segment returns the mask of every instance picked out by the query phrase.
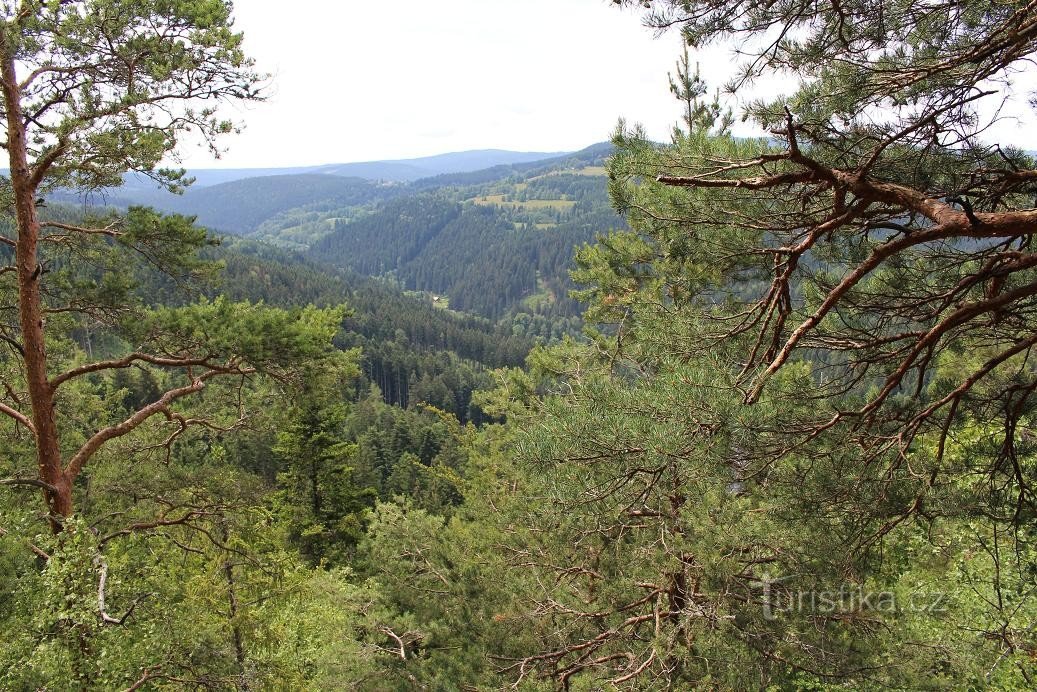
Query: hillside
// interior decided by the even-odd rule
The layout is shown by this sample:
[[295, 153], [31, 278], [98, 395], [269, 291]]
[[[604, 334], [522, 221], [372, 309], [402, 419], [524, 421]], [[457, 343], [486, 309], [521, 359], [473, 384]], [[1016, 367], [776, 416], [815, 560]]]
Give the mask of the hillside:
[[[429, 177], [482, 170], [499, 166], [509, 166], [541, 161], [555, 157], [565, 156], [568, 152], [521, 152], [497, 149], [486, 149], [447, 153], [408, 159], [382, 160], [284, 167], [189, 169], [188, 174], [194, 181], [193, 188], [206, 187], [245, 179], [274, 176], [315, 174], [356, 177], [385, 182], [410, 182]], [[134, 173], [124, 175], [124, 186], [118, 190], [108, 189], [103, 194], [109, 196], [119, 196], [129, 191], [134, 195], [155, 191], [155, 184], [144, 176]], [[0, 168], [0, 175], [9, 176], [8, 168]]]
[[491, 386], [487, 375], [489, 368], [520, 366], [539, 334], [529, 334], [477, 317], [440, 309], [427, 297], [405, 293], [392, 284], [344, 270], [328, 270], [295, 253], [250, 240], [229, 238], [218, 246], [206, 248], [202, 257], [220, 262], [224, 267], [215, 280], [203, 286], [185, 286], [152, 269], [139, 272], [137, 291], [145, 301], [168, 305], [186, 304], [197, 299], [199, 291], [211, 300], [221, 296], [287, 308], [300, 305], [332, 306], [346, 304], [350, 310], [335, 344], [343, 350], [361, 346], [360, 365], [364, 378], [358, 385], [368, 382], [375, 384], [385, 403], [405, 407], [423, 398], [415, 392], [416, 383], [424, 381], [441, 394], [434, 404], [464, 420], [481, 413], [469, 410], [473, 390]]
[[[363, 179], [307, 173], [303, 174], [270, 176], [243, 179], [205, 187], [190, 187], [182, 196], [155, 189], [126, 188], [86, 201], [120, 207], [135, 205], [150, 206], [167, 213], [177, 213], [196, 217], [198, 224], [219, 232], [246, 235], [252, 234], [265, 221], [287, 210], [312, 207], [326, 208], [358, 207], [393, 195], [392, 187]], [[51, 196], [60, 201], [75, 201], [67, 195], [58, 194]]]
[[198, 223], [219, 233], [245, 236], [307, 254], [316, 262], [370, 276], [391, 277], [401, 288], [434, 296], [437, 305], [496, 319], [521, 313], [551, 321], [530, 327], [534, 334], [564, 332], [571, 327], [565, 320], [577, 317], [580, 307], [567, 296], [572, 287], [567, 277], [574, 247], [624, 223], [612, 210], [607, 199], [603, 163], [612, 150], [609, 144], [599, 144], [577, 152], [533, 161], [521, 160], [531, 155], [500, 151], [468, 152], [411, 160], [429, 168], [456, 169], [505, 158], [514, 161], [481, 170], [445, 173], [410, 183], [388, 183], [338, 175], [344, 167], [324, 166], [314, 172], [248, 178], [188, 189], [181, 197], [134, 184], [92, 201], [120, 207], [140, 205], [196, 217]]
[[281, 235], [266, 236], [274, 240], [305, 235], [316, 239], [310, 250], [311, 258], [373, 276], [392, 275], [407, 289], [431, 293], [454, 309], [474, 312], [495, 319], [518, 312], [567, 318], [578, 314], [579, 306], [567, 296], [572, 287], [568, 275], [574, 247], [593, 240], [595, 235], [623, 225], [623, 220], [613, 212], [607, 200], [603, 164], [610, 149], [597, 147], [558, 159], [431, 179], [412, 186], [410, 192], [385, 201], [373, 212], [354, 219], [342, 219], [342, 209], [322, 215], [300, 216], [299, 226], [280, 228]]

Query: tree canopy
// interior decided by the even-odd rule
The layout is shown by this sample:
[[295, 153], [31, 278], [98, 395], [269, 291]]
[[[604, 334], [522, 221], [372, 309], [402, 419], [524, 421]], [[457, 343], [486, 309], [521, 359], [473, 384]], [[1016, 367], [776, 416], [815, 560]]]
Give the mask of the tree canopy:
[[[756, 139], [731, 136], [724, 92], [711, 103], [683, 60], [672, 83], [686, 116], [668, 145], [651, 141], [636, 127], [620, 126], [609, 171], [612, 200], [631, 225], [580, 252], [575, 276], [595, 331], [590, 345], [572, 344], [534, 354], [532, 378], [511, 380], [504, 389], [523, 406], [510, 411], [520, 430], [515, 449], [531, 470], [526, 489], [538, 509], [524, 515], [532, 533], [514, 537], [515, 560], [536, 570], [543, 587], [527, 594], [554, 629], [537, 654], [518, 658], [510, 672], [524, 679], [540, 674], [566, 685], [606, 682], [651, 688], [682, 684], [726, 687], [989, 684], [1008, 687], [1032, 684], [1033, 541], [1034, 283], [1034, 161], [1028, 153], [994, 137], [1003, 102], [1014, 99], [1013, 78], [1033, 57], [1037, 7], [1027, 2], [734, 2], [650, 0], [618, 3], [641, 8], [650, 27], [680, 31], [692, 49], [711, 43], [729, 46], [738, 71], [726, 92], [744, 98], [761, 79], [789, 85], [780, 99], [751, 101], [741, 114], [769, 134]], [[925, 610], [917, 597], [945, 595], [944, 607]], [[848, 596], [885, 594], [889, 607]]]
[[[1033, 345], [1034, 256], [1029, 248], [1034, 221], [1034, 161], [1028, 153], [993, 137], [1005, 103], [1018, 100], [1012, 78], [1035, 52], [1034, 8], [1026, 2], [985, 3], [857, 2], [830, 4], [790, 3], [651, 2], [645, 20], [655, 28], [676, 27], [691, 46], [732, 40], [739, 46], [740, 71], [728, 88], [739, 94], [763, 77], [792, 81], [788, 95], [771, 102], [750, 102], [744, 115], [771, 133], [770, 140], [736, 140], [693, 129], [672, 148], [659, 149], [629, 130], [618, 135], [626, 150], [612, 165], [614, 199], [655, 241], [641, 251], [660, 253], [666, 268], [655, 273], [677, 305], [699, 305], [702, 349], [730, 340], [744, 340], [736, 381], [748, 403], [758, 400], [775, 374], [796, 360], [811, 359], [815, 378], [808, 396], [839, 404], [818, 407], [816, 418], [792, 424], [804, 443], [835, 427], [848, 427], [873, 459], [892, 449], [904, 456], [917, 436], [932, 431], [941, 437], [966, 411], [1001, 414], [1006, 433], [1004, 452], [991, 466], [996, 472], [1012, 468], [1012, 437], [1037, 382], [1024, 364]], [[1017, 486], [1019, 503], [1030, 504], [1027, 482]], [[624, 184], [647, 174], [656, 182], [644, 186]], [[852, 403], [839, 396], [859, 394]]]
[[[0, 241], [10, 249], [3, 271], [7, 300], [2, 330], [8, 354], [5, 358], [5, 399], [0, 411], [26, 429], [35, 440], [39, 472], [7, 481], [42, 488], [55, 530], [73, 511], [73, 483], [102, 444], [130, 433], [154, 415], [178, 416], [169, 406], [184, 396], [200, 392], [212, 377], [260, 372], [264, 359], [304, 355], [289, 346], [278, 353], [261, 353], [243, 341], [244, 324], [206, 345], [207, 328], [187, 321], [227, 320], [236, 310], [224, 308], [217, 316], [209, 305], [175, 317], [159, 312], [144, 318], [135, 313], [125, 261], [134, 257], [172, 274], [189, 274], [202, 268], [193, 254], [206, 243], [206, 234], [184, 217], [163, 218], [145, 209], [132, 209], [123, 217], [85, 218], [76, 223], [41, 212], [41, 192], [59, 185], [83, 189], [118, 185], [127, 171], [141, 172], [173, 190], [183, 185], [183, 172], [158, 167], [184, 134], [194, 133], [215, 148], [215, 137], [231, 130], [232, 124], [217, 117], [216, 106], [225, 101], [257, 99], [260, 77], [241, 49], [241, 36], [232, 30], [231, 4], [217, 0], [134, 2], [99, 0], [81, 2], [5, 2], [0, 13], [0, 87], [3, 93], [4, 147], [9, 156], [10, 178], [2, 185], [7, 223]], [[79, 442], [61, 414], [61, 386], [139, 364], [183, 371], [185, 379], [123, 420], [102, 422]], [[112, 357], [79, 364], [80, 354], [53, 353], [54, 326], [69, 320], [84, 328], [108, 327], [121, 342]], [[330, 342], [326, 326], [315, 327]]]
[[[156, 167], [189, 127], [214, 137], [225, 129], [210, 106], [223, 99], [254, 98], [257, 77], [241, 53], [226, 1], [124, 2], [100, 1], [7, 4], [0, 58], [11, 172], [0, 229], [0, 629], [0, 686], [108, 688], [647, 689], [1033, 689], [1037, 675], [1037, 545], [1034, 533], [1037, 252], [1033, 248], [1037, 162], [999, 137], [998, 118], [1018, 103], [1016, 75], [1034, 56], [1037, 4], [1020, 2], [623, 0], [656, 29], [679, 31], [689, 43], [669, 81], [682, 118], [665, 144], [621, 123], [607, 167], [608, 195], [627, 223], [578, 249], [573, 276], [588, 328], [576, 339], [543, 311], [511, 323], [455, 314], [388, 281], [321, 272], [322, 253], [433, 292], [452, 285], [451, 303], [502, 315], [529, 290], [561, 290], [534, 270], [560, 268], [584, 224], [525, 253], [499, 236], [562, 229], [562, 212], [530, 202], [564, 202], [590, 223], [600, 170], [544, 170], [514, 180], [494, 171], [448, 177], [467, 193], [425, 182], [379, 206], [306, 209], [271, 220], [317, 240], [312, 262], [248, 241], [215, 248], [191, 218], [135, 207], [118, 214], [41, 202], [48, 185], [106, 185], [137, 169], [175, 187], [183, 180]], [[737, 74], [722, 92], [694, 67], [696, 48], [714, 41], [732, 48]], [[787, 86], [781, 98], [738, 104], [761, 79]], [[468, 281], [466, 297], [449, 276], [484, 262], [499, 274]], [[48, 83], [59, 100], [36, 116], [25, 109]], [[754, 139], [731, 134], [739, 114], [765, 131]], [[63, 45], [47, 58], [44, 33]], [[541, 334], [523, 369], [513, 365]]]

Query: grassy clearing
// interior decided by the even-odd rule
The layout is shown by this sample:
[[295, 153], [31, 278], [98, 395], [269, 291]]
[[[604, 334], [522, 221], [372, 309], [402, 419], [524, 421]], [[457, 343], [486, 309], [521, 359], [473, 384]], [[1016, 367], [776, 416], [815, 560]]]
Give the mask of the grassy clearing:
[[[552, 222], [542, 222], [538, 223], [534, 223], [533, 227], [537, 230], [543, 231], [557, 228], [559, 224]], [[512, 222], [512, 227], [516, 230], [520, 231], [528, 228], [528, 222], [520, 221]]]
[[500, 194], [477, 197], [472, 200], [475, 204], [484, 205], [495, 205], [513, 209], [528, 210], [532, 211], [546, 209], [554, 209], [560, 211], [570, 211], [577, 203], [571, 200], [538, 200], [516, 201], [504, 201], [505, 195]]
[[438, 294], [425, 291], [408, 291], [403, 294], [413, 297], [428, 301], [435, 307], [440, 309], [449, 310], [449, 298], [442, 294]]
[[534, 311], [541, 307], [545, 307], [554, 303], [557, 299], [553, 292], [548, 289], [546, 283], [538, 277], [537, 282], [537, 291], [524, 299], [522, 302], [524, 306]]
[[553, 176], [569, 175], [573, 175], [595, 177], [603, 177], [607, 175], [607, 171], [605, 167], [601, 166], [586, 166], [579, 169], [569, 169], [553, 171], [537, 176], [528, 179], [533, 181]]

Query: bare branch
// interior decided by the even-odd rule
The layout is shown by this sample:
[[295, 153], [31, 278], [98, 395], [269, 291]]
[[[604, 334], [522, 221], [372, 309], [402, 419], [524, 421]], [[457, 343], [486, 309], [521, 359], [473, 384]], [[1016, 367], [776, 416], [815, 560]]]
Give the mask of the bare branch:
[[97, 595], [98, 601], [98, 611], [102, 621], [106, 624], [119, 625], [124, 625], [127, 620], [133, 613], [136, 608], [143, 600], [147, 598], [150, 594], [143, 594], [137, 597], [132, 603], [128, 609], [121, 617], [117, 618], [108, 614], [106, 607], [106, 589], [109, 567], [102, 553], [97, 553], [94, 559], [94, 562], [99, 571], [99, 579]]
[[800, 183], [820, 182], [817, 176], [808, 170], [794, 173], [788, 173], [761, 177], [733, 179], [718, 179], [706, 176], [700, 177], [685, 177], [660, 175], [656, 177], [657, 182], [671, 186], [705, 188], [715, 187], [742, 188], [753, 190], [759, 190]]
[[179, 399], [203, 390], [207, 380], [223, 375], [239, 375], [255, 373], [253, 368], [230, 368], [210, 366], [210, 370], [193, 378], [190, 384], [168, 391], [154, 402], [140, 409], [121, 423], [107, 427], [95, 433], [71, 458], [66, 466], [65, 473], [71, 481], [76, 478], [85, 464], [101, 446], [110, 440], [130, 433], [145, 421], [156, 414], [167, 412], [170, 404]]
[[37, 160], [33, 166], [29, 181], [33, 189], [38, 188], [47, 174], [56, 162], [68, 151], [70, 144], [68, 140], [62, 137], [58, 141], [53, 147]]
[[[110, 237], [119, 237], [124, 234], [116, 229], [118, 222], [114, 222], [105, 227], [101, 228], [86, 227], [53, 221], [45, 221], [40, 224], [42, 228], [54, 228], [59, 230], [63, 230], [71, 234], [98, 235], [102, 235]], [[48, 241], [52, 242], [59, 239], [67, 238], [68, 236], [51, 235], [42, 237], [40, 241]]]
[[378, 629], [380, 631], [388, 636], [396, 642], [398, 647], [397, 654], [402, 661], [407, 659], [404, 640], [391, 629], [383, 626]]
[[52, 485], [40, 479], [28, 478], [12, 478], [8, 479], [0, 479], [0, 486], [29, 486], [39, 488], [54, 493], [58, 490]]
[[51, 379], [51, 386], [56, 389], [65, 382], [87, 374], [106, 370], [127, 368], [138, 362], [143, 362], [164, 367], [178, 367], [207, 366], [211, 364], [211, 357], [197, 358], [187, 358], [163, 357], [139, 352], [130, 354], [122, 358], [91, 363], [72, 369]]
[[156, 665], [145, 669], [139, 678], [129, 687], [123, 692], [135, 692], [140, 689], [151, 680], [161, 677], [161, 672], [164, 666]]
[[[31, 542], [26, 542], [27, 547], [38, 557], [44, 560], [50, 560], [50, 555]], [[0, 527], [0, 537], [5, 537], [9, 535], [9, 532], [2, 527]]]
[[156, 401], [142, 408], [121, 423], [107, 427], [97, 432], [70, 458], [65, 470], [66, 475], [71, 479], [76, 478], [85, 464], [102, 445], [110, 440], [130, 433], [150, 417], [164, 411], [169, 404], [180, 398], [204, 390], [205, 383], [203, 379], [197, 377], [189, 384], [179, 388], [168, 391]]
[[1037, 233], [1037, 210], [1021, 212], [1008, 212], [1000, 214], [983, 214], [978, 227], [973, 224], [964, 212], [953, 211], [953, 217], [944, 224], [914, 231], [906, 236], [894, 239], [875, 247], [868, 258], [854, 267], [828, 294], [816, 310], [793, 331], [772, 361], [758, 377], [756, 383], [744, 398], [748, 404], [757, 401], [767, 380], [785, 364], [800, 343], [843, 298], [858, 283], [892, 256], [910, 247], [937, 240], [958, 237], [1007, 237]]
[[218, 516], [216, 512], [193, 509], [188, 511], [181, 517], [174, 519], [168, 519], [162, 518], [152, 521], [136, 523], [107, 535], [98, 541], [98, 545], [102, 547], [113, 539], [132, 534], [157, 528], [188, 525], [195, 519], [207, 516]]
[[36, 428], [29, 417], [23, 414], [12, 407], [0, 402], [0, 413], [2, 413], [13, 419], [25, 428], [35, 436], [36, 432]]

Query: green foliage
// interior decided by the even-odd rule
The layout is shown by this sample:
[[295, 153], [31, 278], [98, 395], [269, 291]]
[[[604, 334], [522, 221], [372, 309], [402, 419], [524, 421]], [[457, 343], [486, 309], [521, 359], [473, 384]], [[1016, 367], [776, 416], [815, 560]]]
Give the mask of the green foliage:
[[[707, 85], [700, 75], [699, 67], [696, 63], [694, 73], [691, 69], [688, 48], [685, 44], [683, 53], [676, 66], [676, 75], [668, 74], [671, 93], [683, 104], [684, 110], [681, 117], [685, 130], [689, 134], [700, 129], [711, 130], [715, 128], [720, 132], [728, 132], [733, 122], [733, 116], [730, 110], [723, 111], [718, 93], [712, 102], [706, 104], [701, 100], [707, 90]], [[679, 127], [676, 135], [681, 136]]]
[[496, 689], [504, 686], [511, 677], [500, 673], [527, 652], [536, 649], [544, 635], [529, 611], [527, 597], [537, 589], [536, 575], [512, 568], [514, 560], [523, 554], [510, 552], [526, 531], [521, 524], [524, 498], [515, 495], [515, 486], [523, 482], [521, 475], [503, 454], [503, 443], [511, 436], [504, 428], [488, 427], [476, 434], [465, 432], [466, 446], [473, 453], [458, 484], [465, 500], [448, 519], [403, 500], [377, 506], [359, 556], [365, 573], [381, 588], [383, 608], [382, 623], [407, 642], [405, 659], [382, 659], [380, 673], [401, 689], [416, 685], [445, 689], [467, 685]]
[[216, 358], [238, 359], [263, 372], [277, 372], [276, 368], [306, 363], [331, 354], [331, 339], [338, 331], [344, 315], [344, 309], [320, 309], [312, 307], [288, 310], [244, 303], [234, 303], [221, 296], [212, 302], [204, 300], [194, 304], [176, 308], [158, 307], [126, 327], [127, 337], [135, 343], [153, 344], [167, 353], [194, 353]]
[[[32, 495], [33, 441], [20, 427], [4, 428], [0, 514], [0, 686], [376, 689], [574, 689], [1029, 689], [1035, 676], [1037, 589], [1031, 484], [1035, 463], [1029, 230], [982, 237], [1008, 214], [1023, 213], [1030, 158], [973, 141], [970, 87], [996, 77], [1033, 49], [1029, 33], [1008, 30], [1029, 11], [1017, 5], [848, 2], [829, 5], [663, 0], [646, 3], [650, 22], [679, 24], [689, 43], [786, 30], [747, 70], [794, 70], [803, 88], [784, 101], [751, 105], [747, 113], [780, 139], [735, 140], [719, 97], [710, 103], [686, 53], [670, 83], [686, 111], [668, 146], [620, 124], [607, 170], [610, 200], [627, 224], [577, 251], [574, 278], [590, 329], [574, 340], [564, 277], [572, 247], [617, 224], [605, 205], [598, 150], [545, 166], [516, 166], [393, 187], [339, 181], [273, 180], [237, 186], [222, 215], [265, 189], [268, 201], [237, 221], [272, 238], [313, 245], [311, 255], [381, 279], [365, 279], [249, 242], [213, 249], [189, 219], [131, 207], [124, 220], [97, 214], [87, 223], [106, 232], [73, 235], [79, 219], [65, 207], [48, 208], [49, 346], [53, 365], [85, 371], [60, 383], [61, 449], [78, 450], [99, 430], [116, 429], [184, 383], [201, 388], [110, 439], [76, 483], [82, 501], [59, 535], [43, 530]], [[159, 46], [131, 15], [107, 17], [131, 51], [150, 50], [143, 90], [205, 59], [224, 60], [235, 77], [253, 86], [224, 2], [145, 2], [144, 11], [197, 25], [191, 44]], [[176, 187], [180, 178], [153, 170], [179, 127], [83, 130], [73, 117], [68, 147], [93, 147], [105, 165], [59, 168], [63, 181], [99, 186], [115, 180], [118, 156]], [[76, 56], [105, 22], [72, 10], [88, 4], [103, 20], [124, 2], [41, 4], [25, 53], [41, 50], [50, 22], [68, 29], [55, 55]], [[226, 272], [199, 300], [153, 270], [202, 279], [221, 262]], [[21, 376], [15, 347], [0, 356], [8, 399], [19, 405]], [[907, 241], [943, 227], [965, 229], [917, 246]], [[987, 47], [992, 36], [1016, 41], [1017, 57]], [[447, 296], [451, 311], [395, 289]], [[1016, 295], [971, 319], [957, 311]], [[208, 113], [196, 116], [210, 135], [226, 129]], [[526, 370], [486, 370], [517, 364], [536, 339]], [[497, 324], [453, 309], [515, 319]], [[132, 268], [126, 259], [139, 252], [152, 266]], [[833, 294], [860, 267], [861, 281]], [[91, 308], [64, 309], [78, 295]]]
[[[575, 305], [568, 301], [566, 275], [573, 245], [588, 240], [601, 228], [620, 223], [607, 208], [600, 184], [590, 186], [597, 194], [568, 211], [529, 215], [503, 205], [472, 204], [461, 201], [477, 196], [475, 190], [406, 196], [391, 201], [370, 214], [348, 222], [335, 221], [335, 230], [313, 246], [311, 257], [369, 275], [391, 274], [408, 289], [448, 296], [452, 309], [470, 311], [495, 319], [515, 310], [526, 297], [538, 290], [538, 281], [548, 286], [553, 302], [546, 307], [548, 315], [574, 315]], [[546, 185], [540, 194], [563, 195], [559, 190], [547, 192]], [[550, 228], [538, 231], [536, 225], [549, 222]], [[473, 266], [479, 267], [479, 272], [467, 271]]]
[[241, 49], [241, 35], [231, 30], [231, 4], [217, 0], [147, 0], [143, 3], [120, 0], [92, 0], [85, 2], [31, 2], [16, 9], [8, 3], [4, 10], [5, 53], [13, 54], [27, 78], [22, 88], [23, 110], [36, 114], [31, 124], [39, 130], [31, 143], [33, 158], [59, 154], [49, 174], [49, 184], [91, 189], [120, 185], [125, 170], [139, 171], [174, 189], [181, 187], [183, 172], [160, 169], [159, 164], [188, 130], [197, 132], [210, 142], [233, 127], [202, 101], [255, 98], [260, 78]]
[[[702, 92], [684, 62], [674, 86], [689, 119], [667, 147], [648, 141], [637, 128], [619, 127], [609, 168], [612, 200], [631, 226], [581, 251], [575, 276], [595, 327], [587, 344], [566, 343], [533, 353], [530, 376], [510, 375], [484, 404], [517, 427], [510, 451], [523, 476], [515, 505], [532, 531], [507, 535], [515, 572], [532, 573], [540, 589], [515, 589], [538, 617], [543, 640], [508, 672], [521, 682], [539, 674], [565, 687], [830, 689], [835, 687], [1020, 688], [1032, 684], [1034, 568], [1031, 531], [1032, 422], [1028, 269], [983, 273], [1027, 248], [1033, 212], [1018, 183], [1033, 174], [1028, 157], [980, 144], [969, 89], [1034, 51], [1033, 41], [1011, 29], [1030, 12], [978, 3], [922, 17], [919, 3], [827, 5], [704, 2], [651, 2], [650, 23], [681, 26], [692, 46], [726, 33], [749, 38], [749, 71], [793, 70], [804, 87], [788, 100], [751, 106], [747, 114], [784, 141], [733, 140], [714, 110], [693, 108]], [[1013, 49], [978, 57], [984, 34], [1013, 37]], [[752, 53], [765, 29], [781, 34], [777, 42]], [[973, 202], [944, 199], [965, 188]], [[913, 240], [915, 234], [933, 233], [934, 243]]]
[[372, 505], [377, 493], [376, 489], [359, 487], [354, 477], [354, 470], [350, 463], [357, 456], [357, 447], [345, 439], [345, 409], [340, 404], [319, 410], [312, 404], [301, 411], [299, 421], [280, 434], [273, 451], [286, 462], [287, 470], [279, 475], [280, 494], [276, 501], [289, 512], [286, 524], [290, 539], [306, 557], [315, 563], [326, 561], [335, 564], [345, 564], [348, 560], [348, 551], [358, 543], [363, 533], [363, 510]]
[[[84, 689], [124, 688], [147, 676], [156, 684], [266, 687], [279, 685], [302, 686], [321, 680], [347, 685], [372, 655], [363, 644], [350, 636], [367, 597], [362, 587], [350, 586], [344, 573], [309, 573], [269, 542], [272, 533], [257, 531], [267, 523], [262, 515], [247, 511], [198, 527], [213, 532], [215, 543], [195, 531], [170, 530], [164, 538], [112, 540], [99, 553], [98, 538], [83, 524], [74, 525], [61, 539], [38, 538], [51, 555], [43, 569], [27, 565], [9, 584], [14, 593], [12, 607], [4, 612], [5, 647], [1, 654], [4, 688], [18, 689], [69, 685]], [[101, 621], [98, 608], [98, 587], [102, 564], [106, 574], [106, 606], [120, 623]], [[173, 541], [182, 541], [194, 551], [186, 554]]]
[[[252, 301], [285, 308], [305, 304], [329, 307], [349, 303], [350, 309], [335, 342], [340, 349], [360, 348], [362, 373], [380, 390], [387, 403], [405, 406], [427, 402], [454, 414], [463, 420], [480, 420], [481, 412], [470, 406], [472, 391], [490, 385], [485, 367], [520, 365], [533, 342], [527, 335], [550, 340], [571, 329], [564, 321], [526, 315], [516, 324], [494, 324], [485, 319], [438, 309], [426, 300], [406, 295], [389, 283], [343, 271], [330, 272], [294, 254], [250, 241], [227, 239], [218, 247], [205, 249], [205, 258], [222, 266], [220, 274], [202, 288], [213, 300], [223, 294], [233, 301]], [[190, 290], [151, 270], [138, 276], [135, 292], [145, 304], [176, 305], [194, 301], [193, 285]], [[358, 392], [366, 387], [358, 382]]]

